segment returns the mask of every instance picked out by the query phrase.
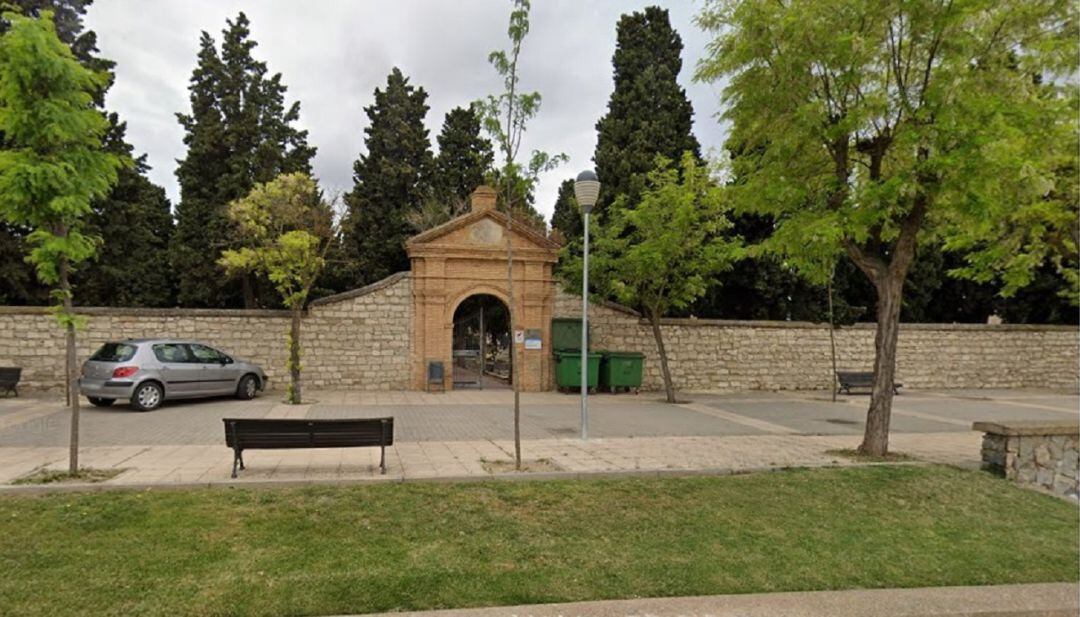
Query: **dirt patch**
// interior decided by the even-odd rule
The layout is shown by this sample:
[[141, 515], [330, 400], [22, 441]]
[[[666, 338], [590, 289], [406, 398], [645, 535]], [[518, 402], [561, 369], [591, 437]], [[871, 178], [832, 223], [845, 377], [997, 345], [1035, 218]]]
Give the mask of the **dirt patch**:
[[106, 481], [114, 478], [127, 470], [122, 468], [106, 469], [83, 468], [74, 474], [70, 474], [66, 471], [42, 469], [17, 479], [11, 484], [20, 485], [75, 483], [97, 483]]
[[860, 453], [854, 449], [836, 449], [832, 450], [827, 450], [824, 454], [846, 458], [858, 462], [911, 462], [919, 460], [911, 455], [899, 452], [889, 452], [884, 456], [872, 456]]

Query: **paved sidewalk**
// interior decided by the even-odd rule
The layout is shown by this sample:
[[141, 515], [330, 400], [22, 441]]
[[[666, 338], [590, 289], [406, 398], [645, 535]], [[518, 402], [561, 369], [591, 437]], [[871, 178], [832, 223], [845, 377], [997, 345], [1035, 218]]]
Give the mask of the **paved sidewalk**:
[[[284, 405], [275, 392], [245, 402], [227, 398], [173, 403], [149, 413], [136, 413], [121, 405], [83, 410], [81, 462], [82, 466], [124, 470], [108, 485], [191, 484], [230, 483], [232, 453], [224, 446], [222, 417], [278, 418], [395, 417], [395, 445], [387, 451], [388, 474], [379, 475], [377, 448], [353, 449], [250, 451], [244, 456], [248, 467], [235, 482], [300, 482], [445, 478], [483, 478], [502, 474], [513, 457], [512, 392], [486, 390], [443, 393], [312, 391], [306, 405]], [[734, 394], [687, 393], [690, 402], [673, 406], [662, 402], [657, 394], [591, 396], [589, 442], [578, 440], [578, 397], [554, 393], [531, 393], [523, 397], [522, 430], [525, 461], [543, 460], [543, 471], [566, 474], [731, 472], [793, 466], [851, 465], [850, 460], [825, 453], [829, 450], [856, 447], [862, 436], [867, 396], [842, 397], [834, 403], [822, 392], [751, 392]], [[1047, 391], [913, 391], [896, 398], [890, 448], [925, 461], [977, 467], [981, 436], [969, 429], [973, 420], [1056, 419], [1077, 415], [1076, 393]], [[0, 400], [0, 485], [41, 469], [66, 469], [69, 413], [57, 400], [24, 398]]]
[[628, 616], [675, 617], [873, 617], [877, 616], [902, 617], [1074, 617], [1080, 614], [1079, 588], [1075, 582], [1041, 584], [989, 586], [775, 593], [695, 597], [658, 598], [416, 612], [384, 613], [380, 617], [622, 617]]
[[[86, 467], [126, 470], [106, 483], [110, 485], [259, 483], [269, 481], [304, 482], [362, 480], [479, 479], [512, 473], [490, 467], [493, 462], [505, 469], [513, 460], [513, 441], [399, 442], [387, 451], [387, 475], [378, 473], [378, 448], [349, 449], [253, 450], [245, 453], [246, 468], [236, 480], [231, 479], [232, 452], [223, 445], [90, 447], [80, 450], [81, 464]], [[577, 439], [525, 440], [522, 447], [525, 461], [544, 461], [544, 476], [554, 472], [568, 475], [696, 472], [723, 473], [786, 467], [842, 466], [856, 464], [844, 457], [827, 454], [828, 450], [857, 447], [860, 438], [847, 436], [752, 435], [721, 437], [673, 437], [594, 439], [584, 442]], [[977, 468], [980, 436], [972, 433], [894, 434], [891, 441], [895, 451], [907, 453], [922, 460]], [[0, 448], [0, 483], [7, 483], [38, 469], [66, 469], [68, 452], [64, 447], [41, 448]]]

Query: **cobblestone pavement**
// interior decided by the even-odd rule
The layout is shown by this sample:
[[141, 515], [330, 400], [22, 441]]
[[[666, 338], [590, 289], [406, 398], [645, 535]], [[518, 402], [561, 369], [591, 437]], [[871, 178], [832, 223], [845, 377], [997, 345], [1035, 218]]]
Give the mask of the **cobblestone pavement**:
[[[378, 449], [252, 451], [245, 458], [250, 465], [240, 481], [450, 477], [482, 477], [490, 474], [488, 463], [512, 459], [512, 394], [505, 391], [464, 391], [441, 394], [406, 392], [378, 393], [315, 391], [308, 405], [282, 405], [274, 393], [249, 401], [224, 399], [170, 404], [152, 413], [135, 413], [123, 406], [84, 409], [82, 424], [82, 461], [85, 466], [126, 469], [111, 484], [228, 482], [232, 455], [223, 445], [222, 417], [395, 417], [396, 445], [388, 451], [388, 475], [378, 475]], [[826, 450], [857, 446], [868, 397], [842, 397], [836, 404], [820, 393], [689, 394], [684, 404], [667, 405], [654, 394], [591, 397], [589, 442], [578, 440], [579, 399], [574, 396], [544, 393], [523, 395], [522, 428], [527, 460], [545, 459], [554, 470], [572, 473], [757, 469], [768, 467], [850, 464], [847, 460], [826, 454]], [[907, 392], [895, 400], [891, 447], [925, 460], [976, 466], [981, 436], [969, 430], [972, 420], [1076, 418], [1078, 401], [1076, 394], [1044, 391]], [[0, 399], [0, 483], [7, 483], [40, 468], [65, 467], [69, 412], [53, 399]]]

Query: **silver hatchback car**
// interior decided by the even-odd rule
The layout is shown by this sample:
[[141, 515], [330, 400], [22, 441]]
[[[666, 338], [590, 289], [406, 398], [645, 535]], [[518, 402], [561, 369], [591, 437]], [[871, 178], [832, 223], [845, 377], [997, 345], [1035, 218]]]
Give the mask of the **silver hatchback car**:
[[130, 339], [106, 343], [83, 365], [80, 380], [80, 391], [94, 406], [111, 406], [117, 399], [127, 399], [134, 410], [147, 411], [157, 408], [165, 400], [230, 395], [243, 399], [253, 399], [259, 391], [265, 389], [268, 380], [263, 370], [257, 365], [240, 360], [202, 343], [175, 339]]

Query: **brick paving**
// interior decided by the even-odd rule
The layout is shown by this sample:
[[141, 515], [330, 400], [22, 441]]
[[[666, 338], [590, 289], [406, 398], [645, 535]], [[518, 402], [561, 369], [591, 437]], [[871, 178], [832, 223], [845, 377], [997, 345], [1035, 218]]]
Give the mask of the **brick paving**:
[[[412, 392], [373, 393], [314, 391], [309, 405], [285, 406], [272, 394], [248, 402], [225, 399], [171, 404], [151, 413], [135, 413], [122, 406], [84, 410], [82, 465], [126, 470], [108, 484], [230, 483], [231, 453], [223, 444], [222, 417], [395, 417], [396, 443], [387, 453], [388, 474], [378, 474], [378, 449], [249, 451], [240, 482], [489, 477], [489, 462], [512, 461], [511, 395], [504, 391], [466, 391], [432, 395]], [[590, 407], [590, 441], [578, 440], [578, 397], [546, 393], [524, 395], [522, 421], [525, 459], [548, 461], [551, 469], [572, 474], [654, 472], [731, 471], [792, 466], [849, 465], [849, 460], [826, 454], [826, 450], [855, 447], [859, 442], [867, 397], [849, 397], [833, 404], [819, 393], [788, 394], [688, 395], [692, 402], [672, 406], [659, 401], [655, 394], [593, 397]], [[969, 429], [972, 418], [998, 420], [1017, 415], [1057, 419], [1076, 414], [1077, 395], [1058, 392], [949, 393], [943, 392], [912, 392], [897, 398], [891, 447], [926, 461], [977, 466], [981, 436]], [[58, 401], [31, 399], [0, 399], [0, 484], [8, 483], [40, 468], [66, 468], [68, 413]]]

